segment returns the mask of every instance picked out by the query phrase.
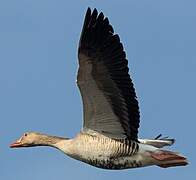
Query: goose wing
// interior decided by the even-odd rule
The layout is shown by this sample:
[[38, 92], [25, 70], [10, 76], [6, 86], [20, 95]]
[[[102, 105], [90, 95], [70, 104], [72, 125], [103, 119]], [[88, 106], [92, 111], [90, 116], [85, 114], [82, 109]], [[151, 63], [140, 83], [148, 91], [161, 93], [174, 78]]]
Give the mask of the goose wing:
[[127, 138], [133, 140], [137, 140], [137, 137], [139, 125], [139, 109], [135, 91], [132, 81], [128, 73], [128, 62], [118, 35], [114, 33], [112, 26], [109, 23], [108, 18], [104, 17], [103, 13], [98, 14], [97, 10], [95, 8], [92, 13], [89, 7], [86, 14], [80, 39], [78, 52], [79, 66], [77, 78], [77, 82], [83, 101], [83, 110], [84, 118], [83, 131], [87, 131], [92, 130], [98, 132], [111, 138], [120, 139]]

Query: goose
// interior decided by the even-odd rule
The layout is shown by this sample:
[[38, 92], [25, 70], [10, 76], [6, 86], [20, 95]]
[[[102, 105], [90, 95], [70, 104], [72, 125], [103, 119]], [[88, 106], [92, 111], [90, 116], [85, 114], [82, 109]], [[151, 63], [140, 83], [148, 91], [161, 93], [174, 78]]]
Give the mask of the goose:
[[48, 146], [56, 148], [65, 154], [75, 159], [99, 168], [116, 170], [149, 166], [155, 165], [163, 168], [179, 166], [184, 166], [188, 164], [188, 160], [182, 155], [178, 153], [163, 149], [164, 146], [169, 146], [174, 143], [174, 139], [169, 139], [168, 137], [162, 138], [159, 136], [153, 139], [142, 139], [138, 138], [138, 131], [140, 120], [139, 106], [132, 80], [129, 74], [128, 61], [118, 34], [115, 34], [112, 26], [102, 12], [99, 14], [96, 8], [92, 10], [88, 8], [86, 13], [80, 38], [78, 51], [79, 67], [77, 77], [77, 83], [82, 97], [83, 105], [83, 117], [84, 121], [82, 131], [73, 138], [68, 138], [53, 136], [36, 132], [26, 132], [20, 138], [10, 145], [11, 148], [29, 147], [38, 146]]

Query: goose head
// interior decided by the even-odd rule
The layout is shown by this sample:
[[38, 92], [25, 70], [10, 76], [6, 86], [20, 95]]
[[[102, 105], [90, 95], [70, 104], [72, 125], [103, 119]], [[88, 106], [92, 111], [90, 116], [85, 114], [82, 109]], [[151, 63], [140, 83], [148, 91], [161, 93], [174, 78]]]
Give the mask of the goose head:
[[10, 148], [16, 148], [25, 147], [42, 146], [55, 146], [55, 144], [62, 140], [66, 140], [68, 138], [64, 138], [55, 136], [50, 136], [48, 135], [35, 132], [27, 132], [23, 134], [20, 138], [10, 145]]
[[27, 132], [23, 134], [19, 139], [14, 142], [15, 143], [10, 144], [10, 148], [13, 148], [26, 147], [38, 146], [38, 144], [40, 141], [41, 134], [40, 133], [32, 132]]

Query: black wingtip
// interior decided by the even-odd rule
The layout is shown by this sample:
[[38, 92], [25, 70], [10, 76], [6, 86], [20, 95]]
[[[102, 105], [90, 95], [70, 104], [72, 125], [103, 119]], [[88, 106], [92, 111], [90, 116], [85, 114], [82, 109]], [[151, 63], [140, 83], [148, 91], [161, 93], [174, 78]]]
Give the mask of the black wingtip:
[[162, 135], [163, 134], [160, 134], [154, 138], [155, 140], [159, 139]]
[[[87, 9], [87, 12], [91, 12], [91, 8], [89, 6]], [[97, 12], [98, 14], [98, 11], [95, 7], [92, 12]]]
[[95, 7], [93, 10], [93, 12], [99, 13], [98, 12], [98, 11]]
[[[95, 7], [91, 12], [91, 8], [89, 7], [88, 6], [86, 13], [86, 17], [91, 16], [97, 17], [99, 13], [100, 18], [101, 17], [105, 17], [104, 16], [103, 12], [98, 13], [98, 11]], [[91, 13], [92, 13], [92, 14], [91, 15]]]
[[175, 142], [177, 141], [174, 139], [170, 139], [173, 145]]
[[92, 8], [88, 7], [86, 12], [86, 16], [91, 15], [91, 9]]
[[101, 12], [98, 17], [99, 18], [103, 19], [104, 17], [104, 16], [103, 12]]
[[164, 137], [162, 137], [162, 134], [160, 134], [153, 139], [158, 140], [167, 140], [171, 142], [170, 146], [171, 145], [174, 144], [176, 140], [173, 138], [169, 138], [168, 136]]
[[94, 8], [92, 13], [92, 17], [97, 17], [98, 13], [97, 9], [95, 8]]

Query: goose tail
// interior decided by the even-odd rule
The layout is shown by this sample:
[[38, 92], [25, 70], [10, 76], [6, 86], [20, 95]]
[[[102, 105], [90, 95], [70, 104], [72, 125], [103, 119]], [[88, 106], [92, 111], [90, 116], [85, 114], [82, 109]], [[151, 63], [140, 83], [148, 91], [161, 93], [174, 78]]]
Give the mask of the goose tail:
[[179, 166], [184, 166], [188, 164], [188, 162], [187, 158], [180, 154], [175, 152], [164, 150], [158, 150], [154, 152], [152, 152], [150, 153], [151, 157], [157, 162], [156, 165], [162, 168], [165, 168]]
[[174, 144], [175, 143], [175, 139], [166, 137], [162, 137], [164, 138], [160, 137], [162, 136], [161, 134], [159, 135], [154, 139], [138, 139], [140, 143], [149, 145], [153, 146], [157, 148], [161, 148], [165, 146], [170, 146]]

